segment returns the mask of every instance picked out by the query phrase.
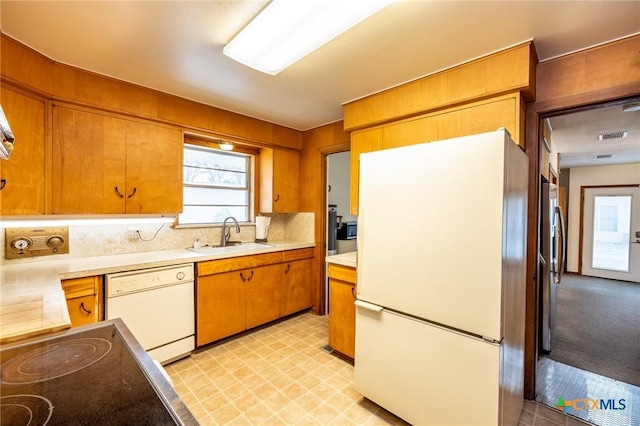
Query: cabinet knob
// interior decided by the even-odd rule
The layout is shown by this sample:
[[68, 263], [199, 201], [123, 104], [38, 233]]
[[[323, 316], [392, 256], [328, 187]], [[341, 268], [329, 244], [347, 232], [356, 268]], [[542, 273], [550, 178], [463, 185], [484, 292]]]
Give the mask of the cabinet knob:
[[136, 186], [135, 188], [134, 186], [133, 192], [129, 195], [128, 194], [127, 198], [132, 198], [135, 194], [137, 190]]
[[274, 201], [276, 202], [279, 201], [280, 196], [278, 193]]
[[287, 274], [289, 272], [290, 268], [290, 264], [287, 264], [286, 268], [285, 269], [285, 274]]
[[0, 190], [2, 190], [6, 185], [6, 179], [1, 179], [0, 182]]
[[117, 186], [114, 189], [115, 192], [119, 199], [120, 198], [124, 198], [124, 197], [120, 192]]

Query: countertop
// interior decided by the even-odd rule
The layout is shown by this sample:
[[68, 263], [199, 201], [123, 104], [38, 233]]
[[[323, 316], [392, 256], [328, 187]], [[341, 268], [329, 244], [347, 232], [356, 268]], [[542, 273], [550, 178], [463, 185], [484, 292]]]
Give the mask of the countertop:
[[6, 263], [2, 265], [0, 273], [0, 343], [3, 343], [48, 332], [65, 329], [71, 326], [65, 295], [61, 285], [61, 280], [157, 267], [273, 252], [303, 248], [314, 247], [314, 243], [289, 241], [270, 241], [267, 246], [256, 248], [254, 244], [250, 249], [218, 253], [206, 253], [185, 249], [166, 250], [101, 256], [96, 257], [56, 259], [32, 262]]
[[350, 252], [329, 256], [325, 258], [326, 263], [331, 263], [349, 267], [356, 268], [357, 262], [357, 253], [356, 251]]

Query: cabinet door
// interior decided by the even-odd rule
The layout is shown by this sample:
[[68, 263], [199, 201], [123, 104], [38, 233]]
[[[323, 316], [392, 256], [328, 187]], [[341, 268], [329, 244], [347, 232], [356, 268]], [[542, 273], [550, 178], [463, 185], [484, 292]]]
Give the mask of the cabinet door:
[[268, 322], [276, 319], [280, 317], [281, 307], [281, 303], [283, 295], [282, 286], [282, 265], [274, 265], [263, 266], [241, 271], [242, 277], [245, 281], [246, 291], [246, 328], [248, 329]]
[[386, 149], [411, 145], [421, 143], [434, 141], [438, 140], [438, 117], [431, 116], [403, 122], [396, 124], [387, 126], [383, 128], [382, 139], [382, 148]]
[[1, 161], [0, 167], [0, 214], [12, 215], [45, 214], [45, 166], [44, 123], [45, 115], [43, 102], [2, 87], [2, 106], [15, 138], [15, 148], [12, 153], [9, 161]]
[[283, 309], [282, 316], [288, 315], [302, 310], [311, 307], [313, 303], [312, 284], [312, 259], [305, 259], [285, 263], [282, 265], [284, 269], [283, 290], [284, 290], [283, 301]]
[[88, 295], [81, 297], [67, 299], [67, 305], [71, 321], [72, 327], [98, 322], [99, 320], [98, 316], [97, 295]]
[[329, 345], [335, 350], [352, 358], [355, 356], [355, 299], [354, 295], [355, 291], [354, 284], [337, 279], [329, 278]]
[[516, 121], [516, 98], [513, 97], [478, 105], [442, 114], [438, 116], [439, 122], [439, 139], [446, 139], [493, 131], [503, 127], [507, 129], [513, 137], [517, 137], [518, 133], [518, 127]]
[[196, 334], [197, 346], [201, 346], [246, 330], [245, 315], [245, 283], [241, 274], [246, 275], [246, 271], [233, 271], [199, 277], [196, 284]]
[[147, 213], [177, 213], [182, 211], [182, 187], [183, 149], [182, 134], [179, 130], [137, 122], [129, 121], [127, 125], [126, 180], [126, 213], [134, 214]]
[[382, 149], [381, 135], [382, 133], [380, 128], [351, 134], [351, 155], [350, 180], [351, 184], [350, 199], [350, 211], [352, 215], [358, 215], [359, 177], [359, 157], [361, 153], [376, 151]]
[[126, 121], [112, 117], [59, 107], [53, 108], [53, 196], [52, 205], [54, 214], [86, 214], [97, 213], [118, 214], [125, 213], [126, 188], [125, 182], [126, 134]]
[[297, 212], [299, 208], [299, 167], [300, 155], [296, 152], [280, 150], [275, 149], [274, 152], [274, 207], [273, 212]]
[[259, 162], [260, 166], [260, 180], [259, 184], [260, 190], [260, 212], [268, 213], [287, 212], [297, 212], [299, 208], [299, 166], [300, 156], [297, 152], [275, 149], [263, 149], [260, 154]]
[[103, 288], [101, 276], [91, 276], [79, 278], [63, 280], [62, 285], [64, 291], [67, 299], [67, 305], [71, 321], [73, 327], [96, 322], [103, 320], [102, 301]]

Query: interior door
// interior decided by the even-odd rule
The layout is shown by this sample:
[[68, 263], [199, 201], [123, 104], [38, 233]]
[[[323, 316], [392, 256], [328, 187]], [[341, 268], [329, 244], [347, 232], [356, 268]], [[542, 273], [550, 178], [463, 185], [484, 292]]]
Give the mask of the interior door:
[[584, 193], [583, 210], [582, 271], [583, 275], [635, 282], [640, 282], [640, 186], [633, 187], [608, 187], [586, 188]]

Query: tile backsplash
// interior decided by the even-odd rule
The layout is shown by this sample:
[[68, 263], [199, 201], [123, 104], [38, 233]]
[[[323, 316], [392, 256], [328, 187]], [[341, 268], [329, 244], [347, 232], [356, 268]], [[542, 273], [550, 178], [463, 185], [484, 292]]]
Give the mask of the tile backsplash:
[[[14, 260], [5, 260], [5, 234], [4, 229], [0, 229], [0, 264], [18, 262], [33, 262], [66, 258], [75, 258], [185, 248], [193, 246], [194, 241], [198, 238], [202, 245], [216, 245], [220, 243], [221, 227], [195, 228], [174, 228], [169, 224], [149, 223], [129, 224], [87, 225], [69, 225], [69, 254], [48, 256]], [[314, 242], [314, 213], [291, 213], [289, 214], [267, 214], [272, 218], [268, 232], [268, 241], [287, 240], [291, 241]], [[239, 236], [235, 234], [235, 230], [231, 226], [231, 240], [239, 240], [245, 242], [251, 242], [255, 240], [255, 224], [240, 225], [241, 231]], [[128, 229], [137, 229], [140, 233], [140, 239], [128, 240]]]

